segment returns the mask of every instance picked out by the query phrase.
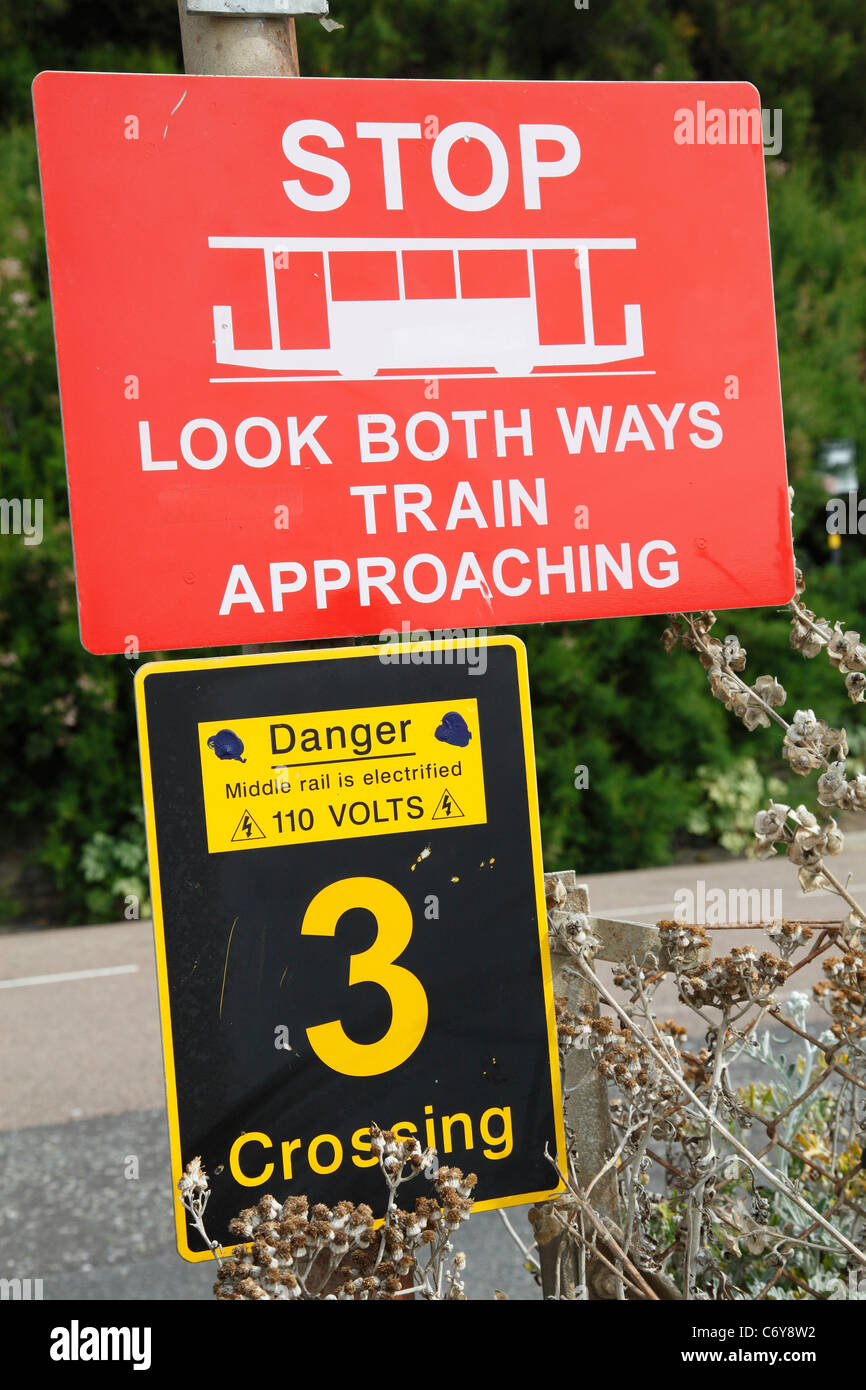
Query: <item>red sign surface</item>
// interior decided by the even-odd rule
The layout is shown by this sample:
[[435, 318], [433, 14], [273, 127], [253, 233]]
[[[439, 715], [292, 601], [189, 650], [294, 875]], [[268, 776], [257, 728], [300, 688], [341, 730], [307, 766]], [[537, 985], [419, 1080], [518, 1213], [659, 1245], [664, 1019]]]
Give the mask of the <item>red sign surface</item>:
[[794, 590], [758, 95], [746, 84], [431, 82], [44, 73], [34, 85], [83, 642], [91, 651], [157, 650], [784, 603]]

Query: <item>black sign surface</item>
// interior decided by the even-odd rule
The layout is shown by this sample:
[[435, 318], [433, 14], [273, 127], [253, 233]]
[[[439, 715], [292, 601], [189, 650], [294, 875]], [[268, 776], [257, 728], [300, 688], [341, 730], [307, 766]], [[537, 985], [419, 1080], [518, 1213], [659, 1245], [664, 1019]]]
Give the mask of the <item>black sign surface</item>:
[[[210, 1237], [229, 1245], [229, 1219], [265, 1194], [305, 1193], [311, 1202], [364, 1201], [383, 1214], [387, 1192], [370, 1149], [370, 1122], [436, 1148], [440, 1162], [477, 1173], [477, 1209], [539, 1199], [556, 1191], [556, 1176], [543, 1151], [564, 1149], [525, 654], [516, 638], [495, 638], [151, 664], [138, 672], [136, 687], [152, 884], [174, 1183], [190, 1159], [200, 1155], [212, 1187], [206, 1218]], [[177, 1203], [178, 1249], [186, 1259], [209, 1258]], [[419, 1182], [400, 1192], [409, 1205], [427, 1189]]]

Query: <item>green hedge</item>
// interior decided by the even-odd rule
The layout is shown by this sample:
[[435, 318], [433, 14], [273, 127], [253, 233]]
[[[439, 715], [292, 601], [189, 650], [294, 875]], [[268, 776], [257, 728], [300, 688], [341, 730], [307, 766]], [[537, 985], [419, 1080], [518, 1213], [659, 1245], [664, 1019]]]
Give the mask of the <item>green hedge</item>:
[[[822, 493], [813, 467], [821, 438], [847, 436], [866, 447], [866, 240], [866, 170], [861, 147], [866, 118], [866, 10], [851, 0], [765, 0], [760, 4], [615, 0], [589, 11], [495, 0], [413, 0], [397, 7], [374, 0], [336, 0], [332, 8], [346, 29], [329, 35], [312, 19], [299, 23], [303, 72], [353, 75], [566, 78], [744, 78], [758, 82], [764, 104], [783, 108], [783, 154], [767, 163], [783, 392], [790, 471], [798, 492], [797, 546], [812, 576], [807, 601], [822, 614], [854, 623], [866, 589], [863, 539], [845, 538], [839, 567], [828, 564]], [[131, 884], [142, 884], [139, 772], [129, 663], [121, 657], [91, 657], [79, 643], [37, 170], [29, 113], [29, 82], [40, 66], [172, 71], [179, 63], [174, 6], [147, 0], [131, 7], [100, 0], [82, 11], [65, 0], [37, 0], [27, 8], [0, 4], [0, 233], [0, 496], [44, 499], [44, 543], [35, 547], [0, 536], [0, 852], [23, 844], [56, 886], [63, 921], [117, 918]], [[546, 862], [587, 872], [662, 863], [695, 839], [695, 826], [711, 841], [737, 834], [751, 813], [747, 802], [786, 771], [772, 729], [749, 735], [707, 692], [704, 672], [689, 653], [665, 654], [659, 641], [665, 620], [649, 618], [526, 628]], [[775, 673], [790, 692], [786, 710], [805, 706], [850, 729], [854, 712], [825, 656], [808, 663], [789, 648], [785, 617], [753, 611], [721, 615], [718, 631], [736, 631], [750, 652], [748, 674]], [[22, 911], [13, 896], [0, 901], [0, 920], [15, 920]], [[588, 769], [589, 788], [575, 788], [575, 768]], [[809, 785], [799, 780], [790, 793], [803, 800]]]

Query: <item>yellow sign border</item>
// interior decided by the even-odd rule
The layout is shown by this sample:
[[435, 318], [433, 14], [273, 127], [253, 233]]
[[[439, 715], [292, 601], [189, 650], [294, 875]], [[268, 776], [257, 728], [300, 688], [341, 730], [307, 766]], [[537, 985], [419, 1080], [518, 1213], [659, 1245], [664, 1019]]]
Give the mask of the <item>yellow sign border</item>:
[[[498, 636], [268, 653], [147, 663], [137, 671], [134, 682], [151, 893], [166, 1090], [178, 1254], [191, 1264], [215, 1259], [210, 1252], [189, 1250], [187, 1213], [176, 1194], [176, 1185], [182, 1171], [179, 1116], [169, 998], [169, 990], [153, 796], [151, 763], [144, 686], [151, 675], [324, 660], [346, 660], [388, 653], [389, 665], [398, 654], [506, 646], [514, 649], [517, 669], [534, 880], [557, 1146], [557, 1163], [561, 1174], [565, 1171], [564, 1117], [556, 1033], [552, 975], [547, 930], [540, 826], [526, 647], [518, 637], [504, 635]], [[547, 1200], [566, 1190], [562, 1177], [557, 1184], [543, 1190], [473, 1203], [473, 1211], [491, 1210]], [[237, 1246], [220, 1247], [221, 1253], [231, 1253]]]

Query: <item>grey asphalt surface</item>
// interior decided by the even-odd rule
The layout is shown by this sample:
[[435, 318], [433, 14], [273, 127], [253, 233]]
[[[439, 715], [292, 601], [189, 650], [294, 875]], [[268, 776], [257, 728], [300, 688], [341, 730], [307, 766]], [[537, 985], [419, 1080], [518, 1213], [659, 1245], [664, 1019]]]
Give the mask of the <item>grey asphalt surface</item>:
[[[11, 933], [0, 940], [0, 1277], [42, 1278], [45, 1299], [100, 1300], [210, 1300], [213, 1267], [185, 1263], [174, 1252], [171, 1181], [152, 931], [150, 922], [125, 922], [117, 925]], [[707, 888], [781, 888], [785, 916], [835, 920], [843, 915], [838, 898], [823, 893], [801, 894], [793, 868], [784, 861], [727, 861], [616, 874], [586, 875], [594, 912], [647, 923], [673, 914], [675, 892], [703, 880]], [[496, 1212], [476, 1213], [461, 1233], [459, 1245], [467, 1254], [466, 1289], [470, 1298], [491, 1299], [496, 1288], [517, 1300], [539, 1299], [540, 1293]], [[852, 891], [866, 887], [866, 840], [852, 838], [834, 866], [842, 881], [850, 873]], [[763, 949], [769, 944], [760, 930], [715, 932], [716, 954], [749, 940]], [[665, 985], [658, 1001], [658, 1015], [688, 1021], [672, 989]], [[527, 1207], [507, 1211], [521, 1239], [528, 1239]], [[795, 988], [804, 989], [818, 977], [813, 967], [798, 974]], [[124, 1176], [131, 1155], [138, 1159], [138, 1179]]]
[[[44, 1300], [211, 1300], [216, 1268], [210, 1263], [191, 1264], [175, 1254], [167, 1119], [163, 1108], [102, 1116], [0, 1133], [0, 1277], [42, 1278]], [[541, 1298], [532, 1276], [521, 1268], [521, 1254], [495, 1212], [475, 1213], [455, 1244], [467, 1254], [466, 1287], [470, 1299], [492, 1299], [497, 1288], [514, 1299]], [[528, 1245], [528, 1208], [513, 1208], [508, 1215]], [[138, 1179], [126, 1178], [131, 1155], [138, 1159]]]

